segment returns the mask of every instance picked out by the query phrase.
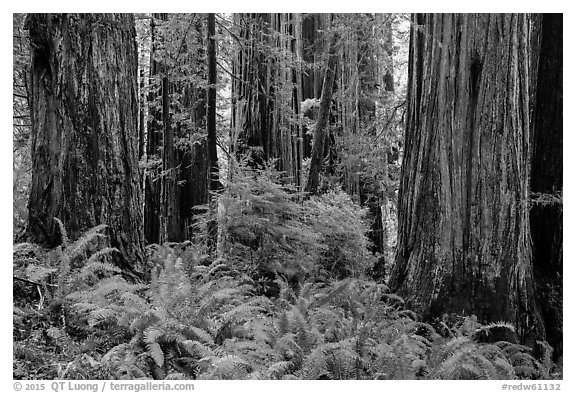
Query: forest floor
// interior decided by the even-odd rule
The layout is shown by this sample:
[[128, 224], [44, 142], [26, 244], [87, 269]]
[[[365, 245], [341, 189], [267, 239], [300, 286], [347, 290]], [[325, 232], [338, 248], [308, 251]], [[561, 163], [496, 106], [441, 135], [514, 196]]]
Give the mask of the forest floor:
[[265, 296], [262, 285], [244, 271], [221, 259], [210, 261], [189, 244], [149, 247], [149, 259], [157, 264], [147, 283], [131, 283], [122, 278], [117, 268], [101, 260], [107, 251], [89, 251], [88, 242], [81, 239], [64, 250], [60, 247], [49, 252], [31, 244], [15, 245], [15, 275], [24, 274], [39, 285], [14, 281], [14, 379], [445, 379], [562, 379], [562, 365], [552, 363], [550, 346], [543, 342], [537, 355], [532, 349], [513, 342], [499, 341], [503, 334], [514, 329], [505, 323], [483, 325], [473, 316], [448, 316], [432, 323], [423, 323], [415, 313], [405, 308], [403, 299], [389, 292], [387, 286], [367, 279], [351, 278], [292, 287], [280, 278], [267, 283], [277, 288], [275, 296]]

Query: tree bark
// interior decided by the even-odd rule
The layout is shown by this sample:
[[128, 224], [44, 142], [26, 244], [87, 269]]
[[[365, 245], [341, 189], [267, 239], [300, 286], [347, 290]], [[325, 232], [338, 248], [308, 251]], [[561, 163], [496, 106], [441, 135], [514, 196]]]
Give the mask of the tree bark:
[[529, 234], [529, 60], [532, 49], [528, 41], [528, 21], [526, 15], [492, 14], [468, 15], [452, 14], [414, 15], [409, 60], [408, 113], [400, 188], [398, 248], [390, 282], [391, 288], [406, 297], [407, 303], [427, 319], [453, 312], [477, 315], [483, 321], [509, 321], [513, 323], [521, 340], [530, 344], [543, 335], [542, 313], [536, 303]]
[[[160, 242], [161, 190], [161, 185], [162, 153], [163, 135], [161, 126], [162, 120], [162, 111], [158, 109], [154, 103], [158, 95], [156, 91], [150, 91], [148, 96], [149, 112], [147, 126], [147, 142], [146, 146], [147, 160], [147, 164], [145, 174], [145, 184], [144, 197], [145, 201], [144, 214], [144, 231], [146, 241], [150, 244]], [[162, 14], [153, 14], [150, 21], [151, 27], [150, 80], [150, 85], [153, 85], [159, 73], [163, 71], [161, 65], [155, 58], [158, 45], [158, 35], [156, 31], [156, 24], [155, 20], [163, 18]]]
[[[181, 29], [184, 35], [178, 38], [180, 42], [178, 52], [172, 55], [177, 58], [177, 63], [173, 69], [169, 70], [174, 80], [171, 84], [171, 88], [175, 93], [171, 103], [177, 116], [173, 126], [175, 140], [180, 141], [173, 148], [175, 156], [174, 170], [177, 181], [175, 189], [175, 204], [177, 233], [173, 241], [182, 241], [196, 237], [195, 229], [196, 216], [202, 212], [194, 209], [200, 205], [204, 205], [209, 202], [209, 161], [207, 148], [208, 144], [206, 135], [207, 109], [207, 92], [204, 86], [194, 80], [199, 77], [207, 81], [206, 64], [205, 23], [199, 13], [189, 15], [172, 15], [171, 18], [179, 18]], [[181, 68], [190, 68], [190, 71], [180, 71]]]
[[[302, 30], [297, 50], [302, 60], [303, 65], [301, 75], [301, 94], [302, 98], [301, 102], [307, 99], [320, 99], [322, 88], [323, 78], [322, 69], [316, 65], [322, 63], [325, 50], [324, 37], [329, 24], [330, 14], [305, 14], [302, 18]], [[302, 153], [304, 158], [310, 158], [312, 149], [312, 134], [302, 129]]]
[[218, 178], [219, 176], [217, 150], [216, 123], [216, 86], [217, 80], [216, 57], [215, 32], [215, 14], [209, 12], [208, 17], [207, 58], [208, 56], [208, 78], [207, 101], [207, 140], [209, 171], [209, 187], [210, 191], [217, 191], [221, 186]]
[[[151, 79], [159, 85], [157, 92], [151, 92], [149, 99], [148, 156], [146, 187], [145, 222], [147, 238], [149, 243], [180, 242], [194, 237], [195, 216], [200, 213], [193, 208], [207, 203], [209, 194], [208, 160], [206, 130], [206, 89], [195, 82], [197, 78], [208, 78], [205, 71], [206, 55], [205, 34], [203, 18], [199, 18], [197, 14], [185, 15], [154, 14], [153, 21], [169, 22], [174, 36], [166, 35], [166, 29], [152, 27], [153, 52], [151, 62]], [[174, 62], [169, 65], [156, 54], [161, 50], [165, 50], [166, 56]]]
[[138, 128], [139, 132], [138, 137], [138, 159], [140, 160], [144, 157], [145, 153], [145, 123], [146, 119], [145, 112], [146, 98], [144, 92], [145, 85], [144, 74], [144, 70], [140, 70], [139, 79], [139, 84], [140, 88], [139, 93], [139, 121]]
[[170, 93], [172, 85], [168, 78], [166, 69], [166, 73], [162, 78], [162, 121], [163, 135], [162, 158], [161, 194], [160, 237], [160, 243], [184, 241], [184, 236], [180, 218], [180, 213], [178, 203], [178, 195], [176, 185], [177, 176], [179, 171], [179, 166], [176, 161], [176, 154], [174, 140], [174, 129], [172, 125], [171, 115], [170, 111], [171, 101]]
[[240, 37], [242, 46], [234, 63], [234, 80], [232, 86], [232, 139], [236, 156], [248, 155], [250, 165], [257, 167], [272, 159], [276, 160], [276, 169], [284, 172], [297, 185], [301, 167], [298, 154], [300, 149], [299, 126], [292, 120], [298, 116], [300, 103], [296, 101], [299, 95], [297, 91], [298, 85], [295, 81], [297, 49], [293, 42], [297, 20], [293, 14], [237, 14], [234, 19], [240, 27]]
[[140, 184], [137, 160], [138, 140], [137, 53], [133, 15], [125, 14], [29, 14], [27, 25], [30, 32], [31, 52], [30, 98], [32, 121], [32, 180], [29, 204], [28, 234], [31, 240], [49, 246], [56, 246], [60, 241], [60, 234], [53, 218], [60, 218], [71, 239], [77, 238], [83, 231], [100, 224], [107, 224], [111, 245], [121, 251], [123, 259], [116, 261], [126, 267], [138, 267], [144, 259]]
[[235, 14], [235, 21], [240, 27], [241, 48], [233, 65], [235, 77], [232, 84], [232, 139], [234, 143], [233, 147], [237, 156], [248, 155], [250, 165], [259, 166], [273, 156], [268, 149], [271, 132], [271, 118], [273, 102], [269, 88], [268, 63], [263, 46], [268, 43], [266, 38], [270, 25], [270, 14]]
[[326, 61], [325, 72], [319, 111], [314, 134], [314, 138], [309, 172], [305, 189], [305, 192], [315, 195], [318, 191], [319, 182], [319, 178], [325, 156], [324, 151], [326, 137], [331, 103], [338, 56], [336, 49], [339, 37], [335, 32], [331, 39], [328, 54]]
[[562, 14], [544, 14], [542, 18], [540, 57], [538, 63], [538, 73], [534, 111], [533, 128], [534, 136], [531, 171], [531, 190], [535, 198], [545, 196], [547, 200], [541, 199], [532, 206], [530, 213], [530, 223], [532, 239], [534, 268], [537, 287], [546, 330], [546, 339], [554, 348], [556, 357], [562, 356], [563, 318], [562, 308], [563, 294], [562, 280], [563, 274], [563, 208], [562, 204], [563, 174], [563, 77], [563, 18]]
[[[207, 48], [208, 70], [207, 107], [207, 152], [209, 171], [209, 191], [215, 192], [222, 188], [219, 179], [219, 172], [217, 152], [216, 119], [216, 95], [217, 73], [216, 63], [215, 22], [215, 13], [209, 13], [207, 17]], [[208, 243], [210, 249], [215, 250], [217, 246], [218, 230], [216, 219], [212, 219], [208, 224]], [[211, 209], [216, 210], [217, 204], [214, 196], [212, 195]]]
[[[177, 150], [179, 166], [179, 183], [178, 192], [180, 203], [180, 210], [181, 224], [186, 231], [185, 239], [190, 239], [197, 235], [195, 231], [196, 215], [203, 213], [195, 208], [209, 203], [210, 199], [209, 191], [210, 183], [209, 171], [210, 167], [208, 152], [208, 144], [206, 132], [207, 126], [207, 91], [204, 86], [193, 82], [192, 78], [184, 76], [184, 86], [181, 90], [184, 98], [182, 104], [191, 114], [191, 121], [184, 121], [178, 125], [180, 129], [178, 133], [179, 137], [195, 141], [183, 149], [181, 148]], [[205, 70], [206, 62], [205, 25], [197, 13], [197, 21], [195, 27], [195, 51], [191, 53], [188, 49], [188, 56], [185, 61], [193, 65], [193, 72], [206, 80], [207, 76]]]

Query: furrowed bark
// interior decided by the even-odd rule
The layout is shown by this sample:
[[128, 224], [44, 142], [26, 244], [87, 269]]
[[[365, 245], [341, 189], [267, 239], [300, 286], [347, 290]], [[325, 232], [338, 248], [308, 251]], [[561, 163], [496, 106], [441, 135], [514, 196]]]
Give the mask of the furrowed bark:
[[534, 49], [528, 43], [528, 21], [526, 15], [495, 14], [466, 15], [454, 14], [414, 15], [409, 60], [408, 112], [399, 201], [399, 233], [396, 259], [390, 280], [391, 287], [405, 297], [410, 305], [427, 319], [450, 313], [476, 314], [482, 321], [511, 321], [523, 342], [532, 343], [543, 335], [542, 317], [536, 302], [529, 233], [529, 151], [530, 147], [529, 110], [529, 59]]

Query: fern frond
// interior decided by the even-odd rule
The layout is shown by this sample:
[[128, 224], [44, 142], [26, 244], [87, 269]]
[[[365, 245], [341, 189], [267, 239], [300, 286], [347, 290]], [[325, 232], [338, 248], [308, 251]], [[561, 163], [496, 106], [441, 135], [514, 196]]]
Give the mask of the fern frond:
[[99, 262], [96, 260], [92, 260], [87, 263], [77, 274], [75, 278], [81, 281], [87, 281], [91, 278], [95, 277], [96, 273], [114, 273], [116, 274], [122, 272], [119, 268], [109, 263], [105, 262]]
[[282, 336], [290, 332], [290, 322], [288, 317], [288, 313], [284, 311], [282, 311], [278, 317], [278, 323], [277, 321], [279, 335]]
[[130, 292], [126, 292], [121, 294], [120, 298], [123, 303], [128, 307], [132, 309], [136, 312], [143, 313], [147, 311], [150, 306], [148, 302], [141, 297], [134, 293]]
[[155, 326], [153, 326], [148, 328], [144, 331], [144, 335], [143, 335], [145, 343], [154, 343], [159, 341], [160, 337], [164, 336], [167, 332], [165, 330]]
[[69, 243], [67, 232], [64, 225], [61, 220], [55, 217], [54, 216], [54, 221], [56, 222], [59, 229], [60, 234], [61, 238], [61, 242], [64, 247], [67, 247]]
[[292, 361], [296, 365], [300, 365], [304, 358], [304, 351], [301, 346], [297, 343], [295, 334], [291, 333], [287, 333], [281, 337], [277, 340], [275, 349], [280, 355], [283, 359]]
[[442, 362], [438, 368], [435, 373], [439, 378], [444, 379], [456, 379], [455, 376], [458, 372], [458, 368], [464, 363], [464, 358], [471, 353], [476, 349], [475, 345], [459, 346], [446, 360]]
[[205, 358], [210, 357], [216, 355], [211, 347], [197, 341], [193, 340], [183, 340], [181, 344], [190, 356], [198, 358]]
[[274, 363], [268, 367], [267, 374], [273, 379], [279, 379], [290, 372], [294, 367], [294, 363], [290, 361], [281, 361]]
[[478, 342], [487, 343], [492, 343], [504, 340], [513, 341], [515, 334], [515, 330], [514, 326], [507, 322], [499, 322], [495, 323], [491, 323], [487, 325], [484, 325], [474, 331], [472, 335], [473, 339]]
[[222, 319], [224, 323], [230, 323], [235, 324], [246, 321], [250, 320], [259, 314], [265, 311], [264, 307], [256, 306], [252, 305], [248, 303], [243, 303], [223, 313], [222, 314]]
[[214, 340], [211, 334], [202, 329], [198, 327], [193, 326], [188, 328], [196, 337], [202, 341], [207, 344], [212, 345], [214, 344]]
[[411, 310], [402, 310], [397, 313], [398, 317], [403, 318], [412, 319], [410, 320], [417, 321], [418, 319], [416, 313]]
[[74, 259], [83, 253], [86, 249], [89, 244], [91, 244], [97, 240], [106, 238], [106, 236], [100, 232], [107, 228], [107, 225], [103, 224], [94, 227], [85, 232], [81, 237], [74, 242], [68, 247], [67, 254], [70, 259]]
[[38, 251], [40, 247], [37, 245], [32, 243], [22, 242], [23, 243], [18, 243], [13, 245], [13, 254], [23, 254], [34, 253]]
[[[87, 265], [89, 265], [97, 261], [102, 257], [106, 255], [110, 254], [114, 252], [120, 253], [120, 252], [117, 248], [113, 247], [107, 247], [103, 249], [102, 249], [91, 255], [86, 264]], [[120, 271], [120, 269], [116, 267], [116, 271]]]
[[446, 356], [454, 353], [458, 350], [465, 347], [474, 349], [477, 346], [467, 337], [461, 336], [463, 337], [458, 337], [451, 340], [447, 342], [444, 346], [443, 354], [445, 358]]
[[154, 361], [161, 368], [164, 364], [164, 354], [160, 346], [157, 342], [148, 342], [145, 344], [147, 349], [147, 353]]
[[405, 306], [404, 305], [405, 303], [403, 298], [395, 294], [392, 293], [382, 294], [382, 300], [393, 305]]
[[116, 319], [118, 314], [114, 309], [110, 308], [98, 308], [91, 311], [89, 315], [88, 325], [91, 327], [94, 327], [98, 325], [107, 321]]
[[306, 356], [299, 374], [302, 379], [311, 380], [316, 380], [329, 374], [326, 363], [326, 355], [323, 348], [319, 347], [312, 351]]
[[211, 375], [218, 378], [225, 379], [239, 379], [246, 374], [252, 370], [250, 364], [243, 359], [238, 356], [234, 355], [227, 355], [222, 357], [215, 360], [212, 364], [214, 369]]
[[498, 373], [499, 377], [495, 379], [506, 379], [510, 380], [515, 379], [516, 375], [515, 376], [515, 371], [512, 365], [505, 359], [501, 358], [496, 358], [493, 363]]

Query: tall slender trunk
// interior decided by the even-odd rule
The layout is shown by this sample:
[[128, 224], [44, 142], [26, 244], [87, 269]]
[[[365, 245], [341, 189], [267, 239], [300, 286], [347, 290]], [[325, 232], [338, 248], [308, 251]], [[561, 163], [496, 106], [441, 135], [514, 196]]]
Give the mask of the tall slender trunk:
[[338, 54], [336, 50], [339, 38], [338, 34], [334, 33], [331, 40], [326, 61], [325, 72], [319, 111], [314, 134], [314, 138], [309, 172], [305, 189], [306, 192], [314, 195], [317, 194], [319, 185], [319, 178], [325, 156], [324, 153], [325, 142], [327, 134], [328, 123], [334, 83], [338, 58]]
[[160, 199], [161, 203], [160, 216], [160, 242], [175, 242], [183, 240], [182, 226], [180, 224], [180, 215], [178, 203], [176, 184], [179, 167], [176, 161], [176, 155], [174, 143], [174, 129], [172, 125], [170, 110], [171, 102], [170, 94], [171, 92], [171, 83], [166, 73], [162, 78], [161, 82], [162, 90], [162, 121], [163, 135], [162, 158], [161, 193]]
[[208, 69], [207, 115], [207, 139], [208, 157], [210, 178], [209, 183], [209, 187], [210, 191], [217, 191], [221, 186], [218, 177], [217, 139], [216, 132], [216, 95], [217, 73], [216, 63], [215, 26], [215, 14], [209, 12], [208, 17], [208, 32], [207, 47]]
[[[149, 111], [147, 127], [147, 142], [146, 146], [147, 164], [145, 174], [145, 182], [144, 193], [145, 197], [144, 218], [144, 231], [147, 243], [160, 243], [161, 188], [162, 150], [163, 138], [163, 134], [161, 126], [162, 118], [162, 111], [158, 109], [154, 103], [158, 95], [155, 91], [150, 91], [148, 97]], [[165, 14], [153, 14], [150, 22], [151, 27], [150, 80], [152, 86], [159, 73], [164, 72], [162, 66], [156, 59], [158, 47], [158, 34], [156, 30], [156, 19], [166, 19]]]
[[[207, 151], [209, 170], [209, 191], [216, 192], [222, 187], [219, 181], [219, 173], [217, 151], [216, 120], [216, 88], [217, 80], [215, 30], [215, 13], [209, 13], [207, 17], [207, 47], [208, 69], [207, 109]], [[217, 244], [218, 230], [216, 220], [211, 220], [208, 225], [209, 248], [215, 249]], [[211, 207], [213, 210], [217, 209], [214, 196], [212, 195], [212, 200]]]

